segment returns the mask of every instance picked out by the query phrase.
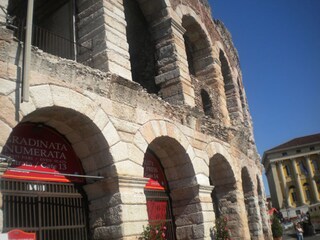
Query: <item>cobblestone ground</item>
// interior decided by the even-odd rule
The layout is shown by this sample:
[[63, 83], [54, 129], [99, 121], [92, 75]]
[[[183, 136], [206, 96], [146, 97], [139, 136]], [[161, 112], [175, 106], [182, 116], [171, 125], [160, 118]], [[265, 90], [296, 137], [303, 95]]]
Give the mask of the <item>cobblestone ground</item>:
[[[292, 229], [290, 229], [285, 231], [283, 236], [283, 240], [295, 240], [296, 238], [295, 231]], [[316, 235], [312, 236], [304, 236], [304, 240], [320, 240], [320, 233], [319, 231]]]

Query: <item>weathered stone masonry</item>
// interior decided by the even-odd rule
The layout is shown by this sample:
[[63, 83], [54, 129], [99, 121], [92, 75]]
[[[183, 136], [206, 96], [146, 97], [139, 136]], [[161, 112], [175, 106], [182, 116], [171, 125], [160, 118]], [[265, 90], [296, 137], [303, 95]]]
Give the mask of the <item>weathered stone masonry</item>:
[[[21, 77], [23, 44], [10, 27], [6, 27], [6, 16], [0, 11], [0, 106], [0, 152], [14, 127], [24, 122], [42, 123], [53, 128], [66, 137], [73, 147], [82, 164], [85, 174], [105, 177], [98, 181], [88, 180], [84, 188], [88, 201], [89, 230], [90, 239], [137, 239], [148, 222], [146, 199], [144, 188], [147, 181], [143, 176], [144, 169], [143, 164], [145, 154], [149, 149], [157, 156], [164, 171], [169, 187], [176, 239], [211, 239], [211, 230], [217, 217], [228, 216], [228, 224], [233, 239], [271, 239], [269, 222], [266, 213], [261, 163], [255, 146], [250, 115], [243, 85], [238, 55], [232, 43], [231, 36], [220, 21], [212, 20], [211, 11], [206, 1], [190, 0], [135, 0], [77, 0], [75, 8], [74, 37], [81, 46], [75, 53], [76, 59], [69, 60], [47, 52], [39, 46], [34, 46], [32, 52], [29, 102], [21, 102]], [[0, 0], [0, 4], [12, 15], [24, 17], [18, 10], [23, 1]], [[47, 7], [36, 5], [35, 14], [38, 19], [51, 17], [42, 14]], [[55, 6], [53, 2], [48, 1], [49, 6]], [[127, 21], [138, 21], [137, 25]]]

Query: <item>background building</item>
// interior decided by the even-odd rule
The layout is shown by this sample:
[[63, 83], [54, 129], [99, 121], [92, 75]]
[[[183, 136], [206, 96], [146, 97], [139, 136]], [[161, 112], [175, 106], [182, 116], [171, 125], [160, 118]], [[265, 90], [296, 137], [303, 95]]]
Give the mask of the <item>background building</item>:
[[273, 208], [275, 207], [281, 210], [285, 216], [293, 217], [299, 214], [306, 213], [310, 204], [320, 203], [319, 193], [320, 189], [320, 174], [319, 170], [320, 162], [320, 134], [315, 134], [294, 139], [278, 146], [265, 152], [263, 158], [263, 163], [265, 167], [271, 195]]
[[[212, 19], [210, 8], [207, 1], [131, 0], [57, 0], [45, 1], [35, 0], [33, 8], [24, 0], [1, 0], [0, 59], [0, 151], [10, 161], [10, 168], [2, 176], [1, 191], [3, 198], [1, 229], [5, 232], [15, 228], [36, 232], [39, 239], [137, 239], [146, 224], [160, 221], [167, 226], [167, 239], [211, 239], [211, 230], [217, 217], [226, 215], [233, 239], [270, 239], [270, 228], [266, 213], [264, 188], [262, 182], [262, 167], [256, 148], [252, 131], [252, 125], [242, 79], [237, 52], [233, 45], [230, 34], [221, 22]], [[33, 28], [31, 57], [27, 57], [29, 45], [23, 28]], [[33, 18], [33, 24], [26, 20], [27, 8]]]

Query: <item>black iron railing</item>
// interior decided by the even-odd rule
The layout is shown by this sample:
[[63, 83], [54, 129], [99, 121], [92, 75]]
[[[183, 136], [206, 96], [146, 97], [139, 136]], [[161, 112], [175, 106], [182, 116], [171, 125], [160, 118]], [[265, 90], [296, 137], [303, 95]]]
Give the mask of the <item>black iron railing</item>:
[[[43, 51], [59, 57], [60, 57], [77, 61], [80, 54], [88, 56], [91, 58], [92, 54], [92, 49], [85, 46], [76, 42], [72, 39], [68, 39], [68, 38], [55, 33], [49, 30], [33, 24], [32, 45], [37, 47]], [[16, 37], [23, 43], [25, 39], [25, 20], [15, 19], [9, 27], [13, 29]]]
[[56, 183], [29, 181], [22, 181], [6, 179], [1, 179], [0, 184], [3, 197], [3, 231], [6, 232], [17, 228], [27, 232], [35, 232], [38, 240], [88, 240], [87, 215], [87, 202], [82, 192], [81, 186], [70, 183]]

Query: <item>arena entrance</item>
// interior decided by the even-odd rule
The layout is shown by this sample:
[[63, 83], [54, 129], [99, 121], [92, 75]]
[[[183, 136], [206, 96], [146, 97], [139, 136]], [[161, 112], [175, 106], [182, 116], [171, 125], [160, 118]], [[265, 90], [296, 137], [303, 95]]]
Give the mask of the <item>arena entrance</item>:
[[87, 202], [82, 187], [85, 183], [81, 164], [70, 144], [63, 136], [53, 129], [42, 124], [24, 123], [17, 126], [13, 131], [3, 149], [2, 154], [12, 158], [13, 160], [8, 169], [4, 174], [1, 180], [1, 189], [3, 196], [3, 232], [7, 232], [14, 229], [20, 229], [27, 232], [35, 232], [38, 240], [88, 240], [87, 213]]
[[[170, 240], [175, 240], [175, 230], [174, 223], [172, 215], [172, 211], [168, 185], [164, 172], [159, 160], [153, 152], [149, 148], [145, 154], [144, 163], [144, 177], [150, 178], [145, 187], [145, 192], [147, 203], [147, 208], [149, 224], [154, 227], [155, 231], [159, 230], [165, 234], [163, 238]], [[155, 237], [155, 236], [151, 234], [151, 237]]]

